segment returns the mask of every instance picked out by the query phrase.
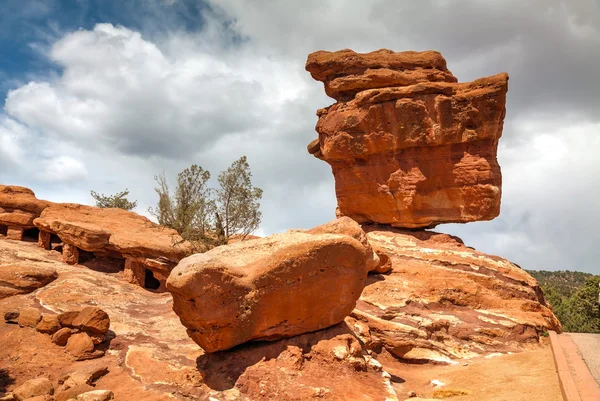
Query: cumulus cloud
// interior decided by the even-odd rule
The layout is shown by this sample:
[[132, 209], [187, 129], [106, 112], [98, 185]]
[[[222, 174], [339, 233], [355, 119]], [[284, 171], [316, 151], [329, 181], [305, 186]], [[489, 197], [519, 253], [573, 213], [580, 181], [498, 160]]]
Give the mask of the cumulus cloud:
[[[507, 119], [499, 153], [504, 178], [502, 216], [491, 222], [441, 226], [437, 230], [460, 234], [468, 244], [512, 259], [526, 268], [576, 269], [599, 272], [591, 239], [598, 222], [594, 201], [598, 196], [598, 137], [600, 80], [595, 77], [600, 68], [600, 10], [593, 2], [538, 0], [528, 2], [462, 1], [439, 0], [408, 2], [381, 0], [352, 4], [338, 0], [293, 2], [215, 0], [201, 6], [203, 26], [195, 32], [174, 24], [176, 14], [165, 14], [162, 25], [158, 14], [182, 7], [179, 1], [157, 1], [147, 22], [139, 26], [156, 27], [141, 32], [109, 22], [65, 34], [48, 49], [47, 57], [61, 72], [53, 78], [36, 79], [7, 93], [4, 118], [0, 123], [0, 181], [19, 181], [34, 188], [39, 196], [58, 201], [90, 202], [89, 189], [110, 194], [128, 188], [142, 213], [155, 202], [152, 176], [164, 169], [169, 178], [194, 162], [216, 174], [242, 155], [248, 156], [256, 184], [264, 189], [262, 234], [320, 224], [334, 217], [335, 203], [333, 180], [329, 166], [307, 154], [305, 145], [315, 137], [316, 109], [333, 103], [303, 68], [308, 53], [320, 49], [369, 51], [385, 47], [397, 50], [439, 49], [446, 58], [450, 69], [463, 81], [507, 70], [510, 75]], [[20, 176], [13, 172], [18, 164]]]
[[42, 179], [49, 182], [65, 182], [82, 180], [87, 178], [88, 174], [86, 167], [81, 161], [68, 156], [63, 156], [61, 155], [48, 160], [43, 160], [41, 168], [40, 177]]

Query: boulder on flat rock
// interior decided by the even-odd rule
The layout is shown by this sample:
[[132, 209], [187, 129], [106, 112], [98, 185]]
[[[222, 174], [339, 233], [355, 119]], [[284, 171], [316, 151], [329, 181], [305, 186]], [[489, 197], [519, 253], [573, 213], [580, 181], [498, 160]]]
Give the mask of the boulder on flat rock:
[[84, 360], [92, 359], [100, 357], [104, 355], [104, 351], [99, 350], [95, 350], [93, 341], [89, 335], [85, 332], [82, 332], [71, 335], [67, 340], [66, 349], [77, 361]]
[[16, 388], [13, 392], [15, 398], [20, 401], [39, 396], [50, 395], [54, 394], [54, 388], [52, 382], [48, 379], [44, 377], [29, 380], [24, 383]]
[[103, 334], [107, 332], [110, 326], [110, 319], [107, 313], [98, 307], [86, 307], [78, 313], [72, 322], [73, 326], [82, 330], [95, 334]]
[[374, 257], [371, 249], [349, 235], [323, 233], [317, 234], [297, 230], [215, 248], [205, 253], [184, 258], [172, 272], [167, 281], [167, 288], [172, 294], [174, 301], [173, 308], [189, 331], [188, 335], [207, 352], [225, 350], [250, 340], [273, 340], [322, 329], [340, 322], [353, 308], [362, 291], [367, 273], [369, 260]]
[[59, 276], [54, 268], [17, 264], [0, 265], [0, 299], [19, 294], [29, 293], [37, 289], [46, 285], [54, 280]]
[[455, 77], [447, 70], [445, 60], [437, 51], [396, 53], [386, 50], [363, 54], [344, 50], [336, 52], [316, 52], [309, 55], [306, 67], [314, 78], [323, 82], [327, 93], [339, 101], [330, 107], [318, 111], [319, 120], [316, 126], [319, 138], [308, 145], [308, 152], [331, 165], [335, 181], [339, 216], [348, 216], [360, 223], [378, 223], [407, 228], [431, 227], [443, 223], [491, 220], [500, 213], [501, 173], [496, 157], [498, 141], [502, 134], [508, 78], [504, 73], [467, 83], [457, 83]]

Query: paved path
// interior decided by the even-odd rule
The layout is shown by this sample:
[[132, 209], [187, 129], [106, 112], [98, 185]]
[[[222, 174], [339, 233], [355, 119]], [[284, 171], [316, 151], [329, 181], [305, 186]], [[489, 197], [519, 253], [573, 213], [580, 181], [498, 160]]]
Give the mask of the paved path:
[[[592, 336], [569, 333], [563, 333], [559, 335], [552, 331], [550, 336], [556, 369], [559, 377], [563, 397], [565, 401], [600, 401], [600, 386], [597, 382], [598, 378], [594, 376], [585, 361], [583, 356], [585, 356], [596, 373], [600, 373], [596, 368], [600, 367], [598, 356], [600, 350], [596, 341], [600, 340], [600, 336], [597, 338]], [[576, 342], [583, 344], [580, 349]]]
[[577, 347], [591, 373], [600, 387], [600, 334], [568, 333]]

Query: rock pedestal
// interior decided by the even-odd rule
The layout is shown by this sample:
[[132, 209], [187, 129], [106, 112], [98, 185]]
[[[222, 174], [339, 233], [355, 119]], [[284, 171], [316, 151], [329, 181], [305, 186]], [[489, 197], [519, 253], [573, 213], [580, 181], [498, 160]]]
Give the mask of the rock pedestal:
[[51, 248], [51, 233], [43, 231], [40, 230], [38, 240], [38, 246], [46, 250], [50, 250]]
[[14, 226], [8, 226], [7, 231], [6, 238], [8, 239], [21, 241], [23, 238], [23, 234], [24, 230], [22, 227]]
[[79, 262], [79, 249], [75, 246], [64, 242], [62, 256], [64, 262], [71, 265], [76, 264]]

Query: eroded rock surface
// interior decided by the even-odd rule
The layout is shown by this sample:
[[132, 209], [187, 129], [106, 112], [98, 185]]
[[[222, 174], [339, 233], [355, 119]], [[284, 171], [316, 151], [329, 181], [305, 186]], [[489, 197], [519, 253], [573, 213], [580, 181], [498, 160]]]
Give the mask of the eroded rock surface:
[[182, 260], [172, 272], [167, 282], [167, 288], [173, 295], [175, 312], [179, 315], [190, 336], [207, 352], [225, 350], [250, 340], [272, 340], [296, 335], [325, 328], [340, 322], [351, 312], [363, 288], [368, 269], [376, 257], [365, 238], [362, 243], [350, 235], [328, 233], [345, 231], [344, 224], [355, 228], [356, 235], [364, 234], [356, 223], [349, 219], [306, 232], [298, 230], [215, 248], [203, 254], [194, 255]]
[[0, 299], [13, 295], [31, 292], [49, 283], [57, 278], [56, 270], [48, 267], [37, 267], [26, 264], [18, 264], [0, 265]]
[[29, 229], [34, 227], [33, 220], [39, 216], [43, 210], [51, 204], [51, 202], [37, 199], [33, 191], [25, 187], [5, 185], [0, 185], [0, 237], [4, 236], [14, 240], [21, 240], [23, 237], [24, 230]]
[[447, 70], [445, 59], [437, 52], [393, 52], [385, 50], [364, 54], [344, 50], [337, 52], [316, 52], [309, 55], [306, 67], [314, 78], [324, 82], [327, 93], [339, 102], [318, 112], [319, 119], [316, 128], [319, 138], [309, 144], [308, 152], [330, 164], [335, 178], [339, 215], [348, 216], [361, 223], [373, 222], [408, 228], [431, 227], [441, 223], [491, 220], [500, 213], [501, 173], [496, 158], [497, 145], [502, 133], [508, 76], [504, 73], [467, 83], [457, 83], [455, 77]]
[[392, 265], [391, 273], [370, 276], [352, 317], [355, 321], [351, 324], [369, 347], [375, 349], [383, 347], [396, 356], [407, 360], [440, 361], [474, 357], [499, 352], [509, 352], [538, 347], [541, 333], [548, 330], [561, 331], [560, 324], [550, 309], [536, 281], [525, 271], [503, 258], [482, 253], [467, 247], [458, 238], [427, 231], [415, 232], [374, 227], [366, 227], [369, 242], [386, 254]]
[[176, 231], [156, 224], [144, 217], [132, 212], [114, 208], [100, 208], [76, 204], [54, 204], [43, 211], [39, 218], [35, 219], [34, 224], [43, 232], [55, 234], [64, 242], [63, 251], [63, 259], [66, 263], [73, 264], [80, 262], [82, 258], [81, 250], [99, 257], [111, 259], [113, 264], [121, 264], [126, 271], [124, 277], [129, 281], [143, 286], [148, 269], [152, 274], [152, 279], [158, 281], [155, 290], [164, 290], [164, 284], [170, 271], [187, 252], [186, 245]]
[[[6, 375], [15, 381], [5, 389], [10, 392], [32, 378], [46, 376], [57, 385], [54, 399], [65, 401], [92, 390], [111, 390], [116, 400], [166, 401], [171, 400], [244, 400], [273, 399], [288, 401], [314, 397], [340, 401], [356, 398], [358, 388], [364, 400], [397, 400], [389, 379], [360, 343], [352, 330], [342, 323], [326, 329], [278, 341], [245, 344], [225, 352], [207, 354], [190, 339], [172, 308], [171, 294], [150, 292], [110, 274], [62, 263], [59, 254], [42, 250], [33, 243], [0, 241], [0, 264], [27, 262], [37, 267], [50, 266], [60, 274], [56, 280], [32, 293], [17, 295], [0, 300], [0, 314], [31, 308], [58, 315], [62, 325], [72, 325], [79, 313], [69, 312], [91, 306], [102, 308], [110, 317], [110, 332], [114, 332], [108, 340], [106, 355], [99, 359], [77, 361], [61, 347], [52, 342], [52, 337], [30, 328], [21, 328], [17, 325], [0, 323], [0, 368], [6, 369]], [[87, 381], [67, 380], [65, 374], [99, 366], [108, 372], [95, 380], [92, 387]]]

